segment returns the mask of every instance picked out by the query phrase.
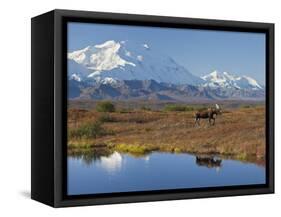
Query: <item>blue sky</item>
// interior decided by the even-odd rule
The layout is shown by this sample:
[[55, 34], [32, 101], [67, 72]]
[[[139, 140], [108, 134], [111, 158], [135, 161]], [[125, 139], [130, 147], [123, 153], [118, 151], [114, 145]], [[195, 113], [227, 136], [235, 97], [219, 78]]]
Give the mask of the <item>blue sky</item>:
[[160, 52], [169, 55], [195, 75], [200, 76], [209, 73], [214, 70], [225, 71], [239, 75], [247, 75], [254, 78], [259, 82], [264, 85], [265, 81], [265, 34], [261, 33], [230, 32], [224, 31], [197, 30], [187, 29], [163, 28], [117, 25], [104, 24], [68, 23], [68, 51], [78, 50], [90, 45], [100, 44], [108, 40], [120, 41], [125, 40], [133, 41], [137, 43], [147, 43], [152, 49], [156, 49]]

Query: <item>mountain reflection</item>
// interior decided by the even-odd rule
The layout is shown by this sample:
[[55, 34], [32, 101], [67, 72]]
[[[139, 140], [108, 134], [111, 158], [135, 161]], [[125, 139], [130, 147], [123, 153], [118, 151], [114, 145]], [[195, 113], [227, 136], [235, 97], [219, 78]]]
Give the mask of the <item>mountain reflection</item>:
[[97, 148], [90, 151], [85, 152], [81, 152], [69, 153], [69, 156], [80, 160], [86, 165], [90, 166], [96, 163], [96, 164], [101, 166], [101, 168], [102, 168], [109, 172], [113, 172], [118, 170], [121, 168], [122, 164], [122, 155], [119, 153], [106, 148]]
[[90, 165], [97, 161], [100, 161], [102, 157], [107, 157], [113, 154], [113, 151], [109, 150], [111, 149], [103, 148], [96, 148], [94, 149], [85, 151], [69, 153], [67, 154], [72, 157], [80, 160], [81, 159], [83, 163], [87, 164], [85, 165]]
[[[78, 152], [69, 152], [68, 155], [69, 156], [75, 159], [81, 160], [82, 163], [88, 166], [94, 165], [95, 164], [99, 166], [103, 169], [108, 172], [114, 172], [120, 170], [122, 166], [122, 162], [124, 163], [124, 155], [116, 151], [106, 148], [101, 147], [99, 148], [95, 148], [90, 150]], [[125, 154], [136, 159], [143, 159], [145, 163], [149, 163], [150, 157], [149, 155], [137, 154], [127, 154], [129, 153]]]
[[114, 152], [114, 153], [108, 156], [102, 156], [100, 159], [100, 163], [101, 167], [108, 171], [109, 172], [114, 172], [120, 170], [122, 165], [122, 156], [118, 152]]

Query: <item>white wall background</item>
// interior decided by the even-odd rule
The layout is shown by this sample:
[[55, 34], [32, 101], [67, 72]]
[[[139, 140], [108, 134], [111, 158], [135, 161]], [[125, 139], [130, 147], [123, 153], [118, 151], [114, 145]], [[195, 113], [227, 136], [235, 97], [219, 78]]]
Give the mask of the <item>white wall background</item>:
[[280, 55], [281, 49], [280, 45], [281, 31], [280, 27], [281, 21], [279, 1], [275, 0], [260, 1], [232, 0], [214, 0], [210, 1], [196, 0], [173, 0], [169, 1], [145, 0], [136, 1], [132, 0], [82, 0], [78, 1], [66, 0], [47, 0], [43, 1], [37, 0], [27, 0], [21, 1], [10, 0], [1, 2], [0, 65], [0, 94], [1, 99], [0, 114], [0, 133], [1, 137], [0, 158], [0, 216], [19, 216], [23, 215], [36, 216], [94, 216], [114, 216], [118, 215], [127, 216], [215, 216], [264, 216], [276, 213], [280, 210], [280, 173], [279, 174], [281, 159], [279, 144], [281, 140], [281, 115], [276, 114], [276, 195], [247, 196], [189, 200], [131, 204], [114, 205], [57, 209], [53, 209], [29, 199], [30, 185], [30, 18], [55, 8], [97, 11], [117, 12], [188, 17], [267, 22], [276, 23], [276, 40], [275, 44], [276, 52], [276, 111], [281, 111], [281, 101], [278, 95], [281, 91], [281, 77], [279, 73], [280, 67]]

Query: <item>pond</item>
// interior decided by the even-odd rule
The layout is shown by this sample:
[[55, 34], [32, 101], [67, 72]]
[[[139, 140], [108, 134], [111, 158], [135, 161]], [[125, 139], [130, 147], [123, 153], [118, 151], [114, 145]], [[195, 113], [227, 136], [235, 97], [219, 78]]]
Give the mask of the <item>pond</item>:
[[68, 195], [92, 194], [118, 192], [142, 191], [151, 190], [190, 188], [240, 185], [261, 184], [265, 184], [265, 167], [251, 163], [247, 163], [235, 160], [227, 159], [223, 159], [213, 156], [198, 156], [182, 153], [182, 154], [154, 152], [145, 156], [134, 156], [117, 152], [105, 156], [85, 156], [81, 155], [78, 157], [68, 156], [68, 173], [67, 181]]

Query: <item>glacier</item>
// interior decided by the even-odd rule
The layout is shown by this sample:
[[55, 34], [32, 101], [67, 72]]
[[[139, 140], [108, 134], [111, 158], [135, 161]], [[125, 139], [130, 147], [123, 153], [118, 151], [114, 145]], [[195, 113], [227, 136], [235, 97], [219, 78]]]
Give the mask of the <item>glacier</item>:
[[82, 78], [85, 78], [84, 70], [88, 70], [86, 78], [90, 78], [96, 81], [101, 81], [106, 78], [111, 78], [115, 80], [154, 80], [158, 82], [161, 82], [177, 84], [186, 84], [197, 85], [203, 82], [202, 78], [192, 75], [189, 71], [179, 64], [172, 58], [154, 50], [147, 44], [139, 44], [126, 41], [117, 42], [112, 39], [101, 44], [86, 47], [82, 49], [68, 53], [68, 60], [73, 61], [83, 67], [83, 75], [80, 75], [77, 69], [74, 73], [78, 75]]
[[250, 77], [244, 75], [242, 76], [238, 76], [228, 72], [219, 72], [216, 70], [214, 71], [201, 77], [205, 82], [202, 86], [206, 87], [215, 88], [231, 88], [244, 89], [261, 90], [263, 89], [262, 85], [261, 85], [254, 79]]

